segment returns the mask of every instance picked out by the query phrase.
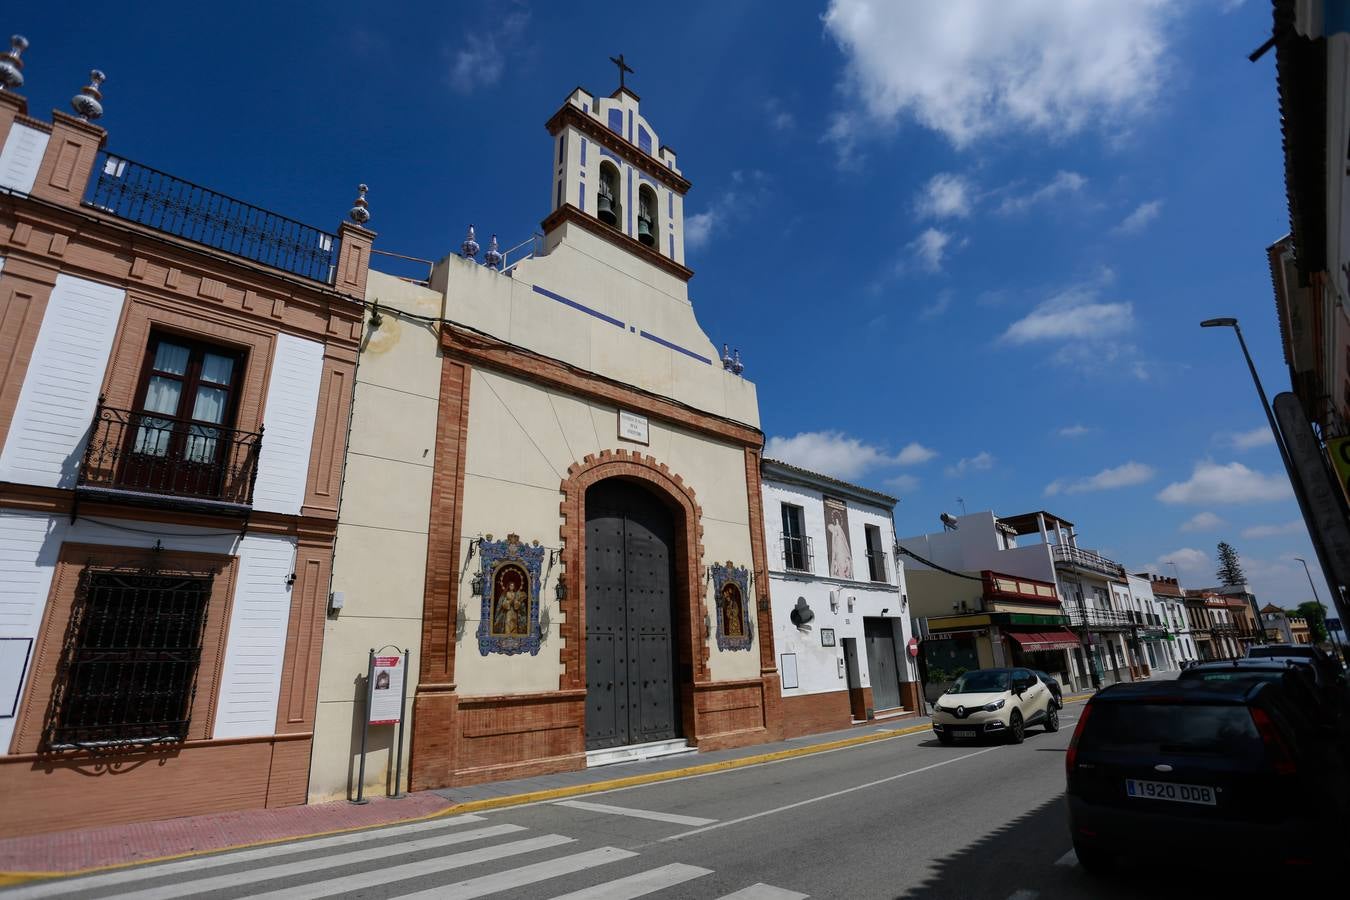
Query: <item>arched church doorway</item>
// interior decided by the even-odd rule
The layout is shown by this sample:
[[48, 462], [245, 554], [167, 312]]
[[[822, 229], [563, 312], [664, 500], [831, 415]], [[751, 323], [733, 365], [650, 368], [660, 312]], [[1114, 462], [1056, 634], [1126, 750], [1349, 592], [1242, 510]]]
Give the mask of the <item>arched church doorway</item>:
[[675, 602], [676, 517], [663, 501], [638, 482], [609, 477], [588, 488], [585, 497], [586, 522], [585, 565], [586, 745], [588, 751], [672, 739], [680, 735]]

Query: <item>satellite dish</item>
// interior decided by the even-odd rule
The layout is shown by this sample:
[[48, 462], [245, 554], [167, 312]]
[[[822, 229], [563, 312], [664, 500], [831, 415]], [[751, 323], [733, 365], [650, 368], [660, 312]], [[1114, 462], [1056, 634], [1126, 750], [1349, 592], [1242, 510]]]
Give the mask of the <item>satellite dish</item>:
[[946, 530], [957, 530], [959, 526], [958, 520], [953, 516], [945, 512], [940, 515], [940, 518]]

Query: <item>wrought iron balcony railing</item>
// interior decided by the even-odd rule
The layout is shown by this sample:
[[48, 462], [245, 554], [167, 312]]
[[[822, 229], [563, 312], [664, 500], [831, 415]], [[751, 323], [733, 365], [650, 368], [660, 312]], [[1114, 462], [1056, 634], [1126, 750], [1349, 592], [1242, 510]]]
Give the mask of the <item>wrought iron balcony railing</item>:
[[780, 538], [784, 568], [791, 571], [808, 572], [813, 569], [813, 556], [812, 541], [809, 536], [794, 536], [783, 534]]
[[1130, 616], [1126, 613], [1112, 610], [1070, 605], [1065, 611], [1070, 626], [1080, 628], [1116, 628], [1123, 629], [1132, 628], [1134, 624]]
[[114, 216], [315, 281], [331, 283], [339, 246], [337, 236], [134, 162], [101, 152], [85, 203]]
[[146, 413], [115, 409], [99, 404], [77, 479], [76, 494], [141, 504], [237, 513], [251, 509], [263, 434]]
[[865, 553], [868, 564], [869, 581], [882, 583], [889, 583], [891, 579], [888, 556], [884, 550], [876, 550], [878, 551]]
[[1054, 561], [1075, 566], [1102, 574], [1123, 579], [1125, 575], [1124, 567], [1115, 561], [1105, 558], [1094, 552], [1063, 544], [1057, 544], [1052, 546]]

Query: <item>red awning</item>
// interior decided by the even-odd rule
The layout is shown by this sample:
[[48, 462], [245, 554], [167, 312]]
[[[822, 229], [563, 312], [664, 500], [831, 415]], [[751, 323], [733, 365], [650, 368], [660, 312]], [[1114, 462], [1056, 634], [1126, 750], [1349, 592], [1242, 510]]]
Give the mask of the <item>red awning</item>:
[[1069, 649], [1080, 647], [1082, 643], [1076, 634], [1066, 630], [1059, 630], [1050, 632], [1008, 632], [1008, 635], [1016, 641], [1024, 651], [1031, 652], [1048, 650]]

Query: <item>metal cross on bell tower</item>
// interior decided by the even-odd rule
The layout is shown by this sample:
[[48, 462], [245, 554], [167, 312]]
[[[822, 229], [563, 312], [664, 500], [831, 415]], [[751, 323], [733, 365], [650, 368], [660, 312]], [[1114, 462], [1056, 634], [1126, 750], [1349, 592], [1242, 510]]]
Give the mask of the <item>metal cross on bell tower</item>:
[[624, 59], [624, 55], [622, 53], [615, 57], [609, 57], [610, 61], [618, 67], [620, 80], [620, 90], [625, 89], [625, 81], [624, 79], [625, 73], [630, 74], [634, 73], [633, 69], [627, 65]]

